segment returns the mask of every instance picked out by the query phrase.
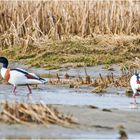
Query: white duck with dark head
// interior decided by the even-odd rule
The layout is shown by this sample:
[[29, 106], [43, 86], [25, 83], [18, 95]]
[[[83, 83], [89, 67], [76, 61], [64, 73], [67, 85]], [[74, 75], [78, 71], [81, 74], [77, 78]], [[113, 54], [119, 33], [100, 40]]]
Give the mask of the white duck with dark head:
[[0, 63], [4, 64], [3, 65], [1, 69], [1, 74], [2, 76], [6, 81], [14, 86], [13, 91], [13, 92], [16, 96], [16, 90], [17, 86], [22, 86], [26, 85], [28, 87], [29, 93], [30, 95], [32, 92], [32, 91], [29, 85], [36, 84], [43, 84], [47, 82], [47, 80], [40, 77], [33, 73], [30, 73], [25, 70], [18, 68], [12, 69], [8, 68], [8, 62], [7, 58], [3, 57], [0, 57]]
[[136, 94], [137, 96], [140, 91], [140, 74], [137, 73], [133, 75], [130, 79], [130, 85], [133, 91], [133, 96], [132, 96], [134, 100], [134, 104], [138, 103], [136, 101]]

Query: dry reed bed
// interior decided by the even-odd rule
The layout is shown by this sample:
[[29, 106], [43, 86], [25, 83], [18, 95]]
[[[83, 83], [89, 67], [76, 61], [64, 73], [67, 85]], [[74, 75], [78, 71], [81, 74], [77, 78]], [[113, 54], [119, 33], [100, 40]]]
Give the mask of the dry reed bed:
[[43, 124], [44, 126], [48, 126], [50, 124], [58, 124], [64, 126], [70, 127], [73, 122], [73, 124], [76, 123], [72, 120], [72, 116], [69, 115], [69, 116], [64, 115], [61, 113], [57, 111], [57, 109], [51, 106], [44, 104], [45, 103], [33, 104], [13, 102], [3, 101], [5, 102], [0, 103], [1, 108], [0, 117], [0, 121], [8, 123], [18, 123], [22, 124], [31, 125], [32, 123]]
[[82, 85], [87, 85], [95, 87], [94, 93], [100, 93], [104, 91], [104, 89], [105, 89], [110, 86], [119, 87], [123, 87], [130, 88], [130, 78], [136, 71], [136, 69], [129, 69], [131, 70], [122, 69], [122, 73], [121, 76], [114, 76], [113, 71], [109, 74], [106, 76], [102, 76], [102, 74], [98, 74], [100, 75], [96, 78], [93, 77], [88, 75], [88, 73], [85, 73], [85, 76], [83, 77], [80, 76], [72, 77], [66, 73], [64, 79], [61, 79], [58, 74], [57, 77], [57, 79], [53, 79], [49, 81], [52, 84], [69, 84], [70, 86], [70, 88], [78, 88]]
[[99, 0], [88, 1], [84, 0], [78, 1], [63, 1], [59, 0], [57, 1], [54, 0], [50, 1], [0, 1], [0, 46], [7, 46], [20, 45], [26, 47], [29, 45], [34, 45], [34, 44], [38, 45], [42, 42], [46, 42], [50, 39], [62, 39], [74, 36], [76, 35], [82, 37], [88, 36], [92, 36], [95, 34], [124, 34], [128, 35], [135, 34], [140, 34], [140, 2], [133, 0], [119, 0], [121, 1], [115, 0], [105, 0], [107, 1], [102, 0], [98, 1]]

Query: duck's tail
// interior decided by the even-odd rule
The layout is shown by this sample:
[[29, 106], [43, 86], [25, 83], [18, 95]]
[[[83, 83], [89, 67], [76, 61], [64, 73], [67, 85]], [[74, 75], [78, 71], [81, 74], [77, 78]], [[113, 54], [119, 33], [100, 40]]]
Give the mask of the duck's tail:
[[43, 84], [48, 83], [49, 79], [48, 81], [48, 78], [41, 78], [39, 79], [42, 83]]

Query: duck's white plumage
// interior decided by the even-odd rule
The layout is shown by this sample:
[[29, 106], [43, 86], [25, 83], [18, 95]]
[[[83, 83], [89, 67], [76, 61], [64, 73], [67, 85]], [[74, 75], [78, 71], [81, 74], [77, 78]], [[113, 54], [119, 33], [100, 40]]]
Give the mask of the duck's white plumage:
[[140, 74], [134, 74], [130, 79], [130, 85], [133, 91], [133, 96], [132, 97], [134, 98], [134, 102], [136, 105], [136, 96], [138, 92], [139, 90], [140, 92]]
[[[137, 81], [137, 77], [138, 76], [134, 75], [130, 78], [130, 84], [133, 91], [133, 93], [135, 93], [136, 94], [138, 89], [140, 89], [140, 85]], [[140, 75], [139, 74], [139, 76], [140, 76]]]
[[[22, 69], [17, 68], [12, 70], [11, 68], [9, 75], [10, 75], [8, 82], [13, 85], [15, 86], [19, 85], [23, 85], [30, 84], [28, 85], [33, 84], [42, 84], [46, 82], [47, 82], [47, 81], [41, 78], [33, 73], [29, 73], [26, 71]], [[5, 77], [5, 75], [7, 70], [6, 68], [2, 68], [1, 70], [1, 74], [4, 79]]]
[[47, 80], [42, 78], [37, 75], [36, 74], [27, 72], [27, 71], [20, 68], [10, 69], [7, 68], [8, 64], [8, 60], [4, 57], [0, 57], [0, 62], [3, 63], [3, 67], [1, 69], [1, 74], [4, 79], [11, 84], [14, 85], [14, 89], [13, 91], [15, 94], [16, 86], [23, 85], [27, 85], [28, 88], [31, 93], [31, 90], [29, 86], [29, 85], [34, 84], [42, 84], [47, 82]]

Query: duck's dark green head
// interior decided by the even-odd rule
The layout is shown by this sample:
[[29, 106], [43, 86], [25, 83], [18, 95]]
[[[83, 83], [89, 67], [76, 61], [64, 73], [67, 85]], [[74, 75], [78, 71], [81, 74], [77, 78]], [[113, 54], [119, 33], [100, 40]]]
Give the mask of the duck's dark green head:
[[8, 66], [8, 62], [7, 58], [4, 57], [0, 57], [0, 63], [2, 63], [4, 68], [7, 68]]

